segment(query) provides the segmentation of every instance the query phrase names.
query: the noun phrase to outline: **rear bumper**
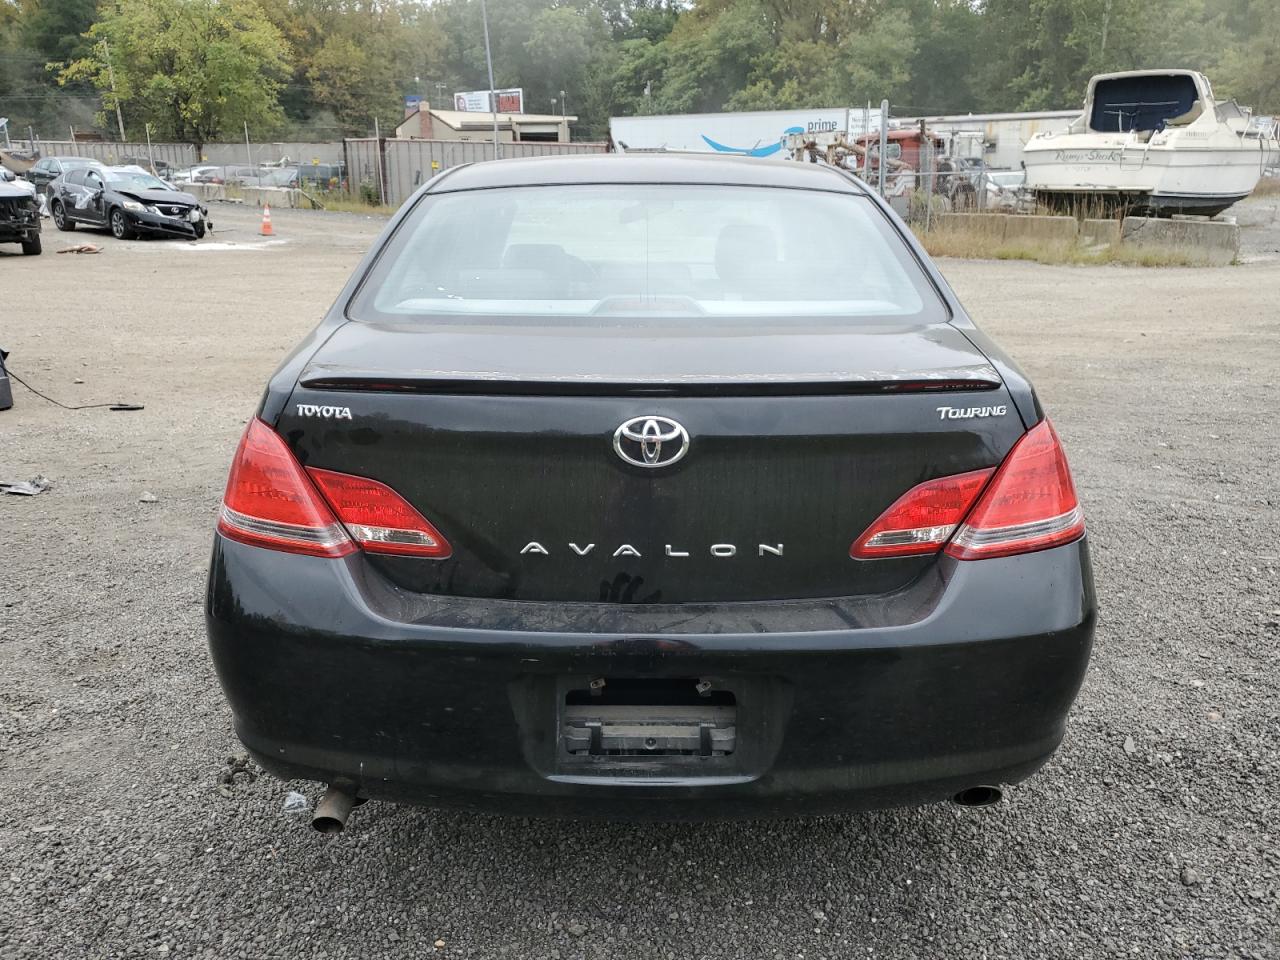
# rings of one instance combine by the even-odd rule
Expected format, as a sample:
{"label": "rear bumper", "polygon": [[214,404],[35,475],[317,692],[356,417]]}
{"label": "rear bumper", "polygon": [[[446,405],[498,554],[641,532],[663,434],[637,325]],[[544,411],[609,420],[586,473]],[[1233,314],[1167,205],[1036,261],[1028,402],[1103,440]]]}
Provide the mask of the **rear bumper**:
{"label": "rear bumper", "polygon": [[[210,649],[242,742],[262,765],[283,778],[354,781],[365,797],[523,813],[659,818],[792,815],[937,802],[970,785],[1020,781],[1042,765],[1063,738],[1065,719],[1088,665],[1096,612],[1086,541],[1021,557],[964,563],[943,558],[932,572],[888,603],[834,601],[641,607],[543,604],[449,598],[407,598],[384,583],[359,554],[338,561],[285,555],[216,538],[206,607]],[[708,678],[738,695],[739,749],[723,758],[569,758],[559,740],[558,710],[566,687],[583,688],[594,677]]]}

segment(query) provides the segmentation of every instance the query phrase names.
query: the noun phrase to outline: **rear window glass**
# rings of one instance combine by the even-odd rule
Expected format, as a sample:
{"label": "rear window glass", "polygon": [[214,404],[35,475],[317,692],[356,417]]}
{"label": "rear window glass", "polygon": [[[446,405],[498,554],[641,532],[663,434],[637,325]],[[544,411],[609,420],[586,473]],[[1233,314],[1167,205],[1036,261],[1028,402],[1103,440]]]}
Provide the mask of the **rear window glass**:
{"label": "rear window glass", "polygon": [[722,317],[803,318],[902,318],[940,315],[942,307],[915,260],[880,212],[863,196],[814,191],[732,186],[627,184],[526,187],[426,195],[401,225],[361,287],[349,311],[353,318],[399,322],[440,317],[578,318],[630,316],[697,319]]}

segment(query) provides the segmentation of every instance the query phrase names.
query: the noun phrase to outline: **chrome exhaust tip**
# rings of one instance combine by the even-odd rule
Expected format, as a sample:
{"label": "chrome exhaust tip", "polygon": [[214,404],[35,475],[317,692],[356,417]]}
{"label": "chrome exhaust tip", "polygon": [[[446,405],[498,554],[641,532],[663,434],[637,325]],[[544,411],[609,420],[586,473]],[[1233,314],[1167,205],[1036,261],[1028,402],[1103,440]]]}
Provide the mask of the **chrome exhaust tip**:
{"label": "chrome exhaust tip", "polygon": [[989,785],[977,785],[961,790],[953,796],[952,802],[961,807],[974,808],[986,807],[999,803],[1004,795],[1001,787]]}

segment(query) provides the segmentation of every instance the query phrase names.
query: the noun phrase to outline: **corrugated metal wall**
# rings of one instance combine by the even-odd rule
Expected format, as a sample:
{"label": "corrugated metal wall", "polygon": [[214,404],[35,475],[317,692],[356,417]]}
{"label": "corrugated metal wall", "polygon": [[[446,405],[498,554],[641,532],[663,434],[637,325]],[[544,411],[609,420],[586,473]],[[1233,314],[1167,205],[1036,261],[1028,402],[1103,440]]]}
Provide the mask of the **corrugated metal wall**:
{"label": "corrugated metal wall", "polygon": [[[126,157],[145,158],[149,156],[176,169],[201,162],[219,165],[246,165],[248,151],[253,154],[254,164],[286,158],[305,164],[315,161],[331,163],[346,159],[349,189],[357,192],[364,181],[384,191],[387,204],[399,205],[423,183],[441,171],[457,165],[492,159],[492,142],[481,141],[383,139],[381,154],[383,184],[378,179],[379,142],[371,137],[328,143],[280,142],[250,144],[247,152],[244,144],[229,143],[204,145],[203,161],[190,144],[152,143],[131,143],[36,140],[36,145],[43,156],[65,155],[89,157],[108,164],[122,163]],[[503,158],[603,153],[606,149],[603,143],[522,142],[501,144]]]}
{"label": "corrugated metal wall", "polygon": [[[385,197],[388,204],[398,205],[434,175],[453,166],[492,159],[493,143],[482,141],[419,140],[387,140],[383,141],[383,169]],[[366,181],[377,187],[378,142],[373,139],[346,140],[349,179],[352,189],[358,189],[360,183]],[[601,153],[605,151],[604,143],[586,143],[524,142],[501,144],[501,155],[505,158]]]}
{"label": "corrugated metal wall", "polygon": [[36,144],[42,156],[78,156],[90,158],[111,165],[123,163],[126,157],[141,158],[153,157],[157,163],[164,162],[175,168],[190,166],[196,161],[194,148],[187,144],[163,143],[152,143],[149,153],[147,142],[96,142],[37,140]]}
{"label": "corrugated metal wall", "polygon": [[252,154],[252,164],[275,163],[286,158],[293,162],[305,165],[315,162],[329,164],[343,160],[343,142],[339,140],[326,142],[252,142],[247,152],[245,143],[224,143],[206,144],[202,152],[205,162],[218,165],[247,164],[247,153]]}
{"label": "corrugated metal wall", "polygon": [[[206,144],[199,155],[190,144],[153,142],[150,155],[176,168],[204,162],[214,165],[249,165],[248,156],[252,156],[252,165],[268,162],[274,163],[286,158],[301,164],[338,162],[343,160],[343,141],[326,142],[279,142],[251,143],[248,147],[242,142]],[[36,145],[43,156],[65,155],[89,157],[113,165],[128,156],[144,158],[149,155],[147,143],[130,143],[58,140],[37,140]],[[16,148],[29,147],[29,141],[14,141]]]}

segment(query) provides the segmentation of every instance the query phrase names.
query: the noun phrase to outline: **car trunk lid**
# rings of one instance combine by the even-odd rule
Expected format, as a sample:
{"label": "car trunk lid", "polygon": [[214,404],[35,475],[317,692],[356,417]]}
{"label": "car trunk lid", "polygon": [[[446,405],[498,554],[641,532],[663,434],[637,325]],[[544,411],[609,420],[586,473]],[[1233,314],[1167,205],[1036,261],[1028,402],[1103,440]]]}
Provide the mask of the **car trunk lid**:
{"label": "car trunk lid", "polygon": [[[314,353],[276,426],[303,464],[373,478],[393,487],[440,529],[454,550],[445,561],[379,557],[370,561],[403,589],[428,593],[552,601],[656,602],[741,601],[879,594],[902,588],[934,561],[931,557],[860,561],[849,558],[849,544],[897,497],[922,480],[996,465],[1024,429],[994,368],[958,329],[948,324],[700,330],[645,324],[619,329],[511,326],[383,325],[349,322]],[[630,463],[614,441],[624,423],[643,433],[648,421],[679,424],[689,436],[687,456],[646,467],[642,448],[632,442]]]}

